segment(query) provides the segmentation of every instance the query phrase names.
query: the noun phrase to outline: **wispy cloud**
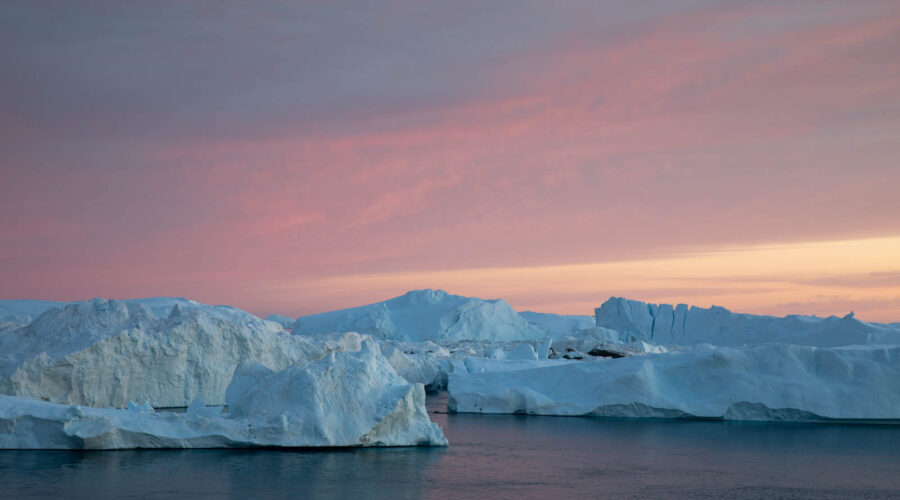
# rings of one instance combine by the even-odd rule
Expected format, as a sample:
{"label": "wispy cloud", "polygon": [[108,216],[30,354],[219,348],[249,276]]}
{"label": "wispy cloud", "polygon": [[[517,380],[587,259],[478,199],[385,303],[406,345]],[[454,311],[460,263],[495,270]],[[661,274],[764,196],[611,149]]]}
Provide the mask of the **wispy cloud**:
{"label": "wispy cloud", "polygon": [[[764,310],[809,287],[838,287],[851,299],[892,290],[892,278],[865,278],[866,273],[891,273],[890,263],[839,273],[833,261],[801,276],[764,257],[756,244],[890,237],[900,233],[899,158],[900,154],[900,9],[896,2],[571,2],[549,11],[542,3],[515,2],[391,3],[374,7],[311,3],[130,5],[115,1],[92,8],[59,2],[14,2],[0,11],[0,95],[9,96],[0,105],[0,247],[0,297],[70,298],[97,295],[186,295],[273,312],[294,302],[308,312],[421,285],[515,296],[528,283],[470,269],[559,270],[572,263],[597,263],[589,275],[604,287],[584,288],[580,300],[570,288],[577,273],[555,281],[540,273],[542,292],[515,299],[517,304],[571,311],[596,303],[597,295],[634,293],[644,298],[703,302],[746,295],[726,305]],[[698,247],[715,248],[717,260],[733,264],[738,280],[725,270],[663,282],[601,264],[673,259]],[[390,274],[392,285],[360,278],[339,289],[336,276],[369,276]],[[724,259],[723,248],[750,248],[755,260]],[[298,288],[338,287],[314,298]],[[271,287],[264,300],[248,291],[261,283]],[[738,271],[757,268],[758,277]]]}

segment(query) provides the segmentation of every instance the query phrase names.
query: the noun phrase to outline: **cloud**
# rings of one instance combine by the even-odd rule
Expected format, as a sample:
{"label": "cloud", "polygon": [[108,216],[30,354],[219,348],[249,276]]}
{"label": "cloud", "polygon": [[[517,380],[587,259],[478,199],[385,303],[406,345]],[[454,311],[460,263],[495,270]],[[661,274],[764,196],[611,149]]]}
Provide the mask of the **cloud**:
{"label": "cloud", "polygon": [[[696,249],[896,235],[900,224],[897,159],[900,149],[900,69],[894,52],[900,35],[896,3],[664,2],[619,3],[571,2],[550,10],[541,2],[437,4],[238,3],[134,5],[114,2],[75,7],[60,2],[14,2],[0,14],[0,95],[12,96],[0,102],[0,263],[5,277],[0,296],[59,294],[48,298],[165,293],[264,307],[247,291],[258,283],[312,286],[334,277],[506,268],[544,268],[567,264],[642,261]],[[711,277],[702,285],[685,276],[675,285],[618,281],[619,290],[663,298],[721,296],[725,285]],[[560,295],[546,302],[566,311],[579,299]],[[591,303],[597,293],[625,293],[611,288],[588,289],[579,304]],[[476,291],[485,274],[474,273],[460,287]],[[280,304],[307,299],[306,293],[268,299]],[[828,279],[834,272],[818,267],[819,276],[794,276],[800,280]],[[743,276],[734,293],[747,294],[752,276]],[[779,266],[754,263],[770,278]],[[321,307],[345,302],[334,292]],[[382,291],[417,287],[396,282]],[[757,282],[757,297],[773,285]],[[521,300],[537,308],[538,296]],[[790,286],[838,286],[823,282]],[[763,298],[748,307],[764,308]]]}

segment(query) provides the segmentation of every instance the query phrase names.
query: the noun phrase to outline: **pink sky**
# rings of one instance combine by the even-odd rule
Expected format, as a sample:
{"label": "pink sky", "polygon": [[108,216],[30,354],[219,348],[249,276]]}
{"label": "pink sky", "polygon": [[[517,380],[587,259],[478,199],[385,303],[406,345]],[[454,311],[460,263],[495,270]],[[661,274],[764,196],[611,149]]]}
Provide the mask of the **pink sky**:
{"label": "pink sky", "polygon": [[[370,8],[331,3],[292,6],[253,3],[110,5],[74,9],[63,2],[13,2],[0,16],[0,298],[71,300],[100,296],[119,298],[170,295],[238,306],[255,313],[298,315],[382,300],[413,288],[432,287],[469,295],[507,298],[514,307],[586,315],[609,296],[723,306],[746,312],[844,314],[853,308],[863,320],[900,321],[900,157],[900,5],[896,2],[642,2],[637,6],[572,1],[554,4],[519,2],[389,3]],[[697,254],[712,264],[697,266]]]}

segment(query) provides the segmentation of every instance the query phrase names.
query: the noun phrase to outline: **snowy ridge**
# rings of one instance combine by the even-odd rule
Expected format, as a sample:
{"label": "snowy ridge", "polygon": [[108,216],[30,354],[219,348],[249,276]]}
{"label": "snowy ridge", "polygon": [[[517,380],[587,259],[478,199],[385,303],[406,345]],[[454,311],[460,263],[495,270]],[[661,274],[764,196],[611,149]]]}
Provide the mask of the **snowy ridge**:
{"label": "snowy ridge", "polygon": [[116,449],[139,448],[197,448],[271,446],[291,447],[447,445],[439,427],[430,421],[425,410],[423,387],[418,384],[408,384],[390,366],[372,342],[363,342],[359,352],[334,354],[313,363],[294,365],[280,372],[263,375],[259,381],[245,390],[233,404],[229,414],[222,414],[219,408],[207,408],[197,399],[185,413],[157,413],[147,406],[130,405],[127,410],[91,408],[54,404],[0,395],[0,449]]}
{"label": "snowy ridge", "polygon": [[547,335],[543,329],[529,323],[519,315],[503,300],[485,300],[449,294],[442,290],[427,289],[408,292],[404,295],[386,301],[359,307],[300,317],[293,326],[293,334],[310,335],[330,332],[353,331],[371,335],[376,338],[418,342],[432,340],[443,343],[470,340],[510,341],[539,339]]}
{"label": "snowy ridge", "polygon": [[[521,413],[544,415],[588,415],[612,417],[642,417],[663,418],[706,417],[745,420],[890,419],[900,419],[900,346],[883,347],[869,346],[822,348],[773,344],[743,348],[730,348],[702,345],[688,352],[630,357],[619,359],[549,365],[538,363],[523,366],[521,362],[512,370],[473,373],[457,371],[449,375],[450,407],[460,412]],[[479,368],[491,370],[489,364],[479,363]]]}
{"label": "snowy ridge", "polygon": [[684,305],[654,304],[614,297],[608,300],[595,310],[596,326],[617,330],[625,336],[625,340],[641,340],[658,344],[689,345],[703,343],[727,346],[748,345],[766,343],[781,343],[827,347],[866,344],[900,344],[900,330],[889,326],[867,323],[855,319],[852,314],[841,318],[833,317],[823,318],[793,315],[781,318],[770,316],[734,313],[724,308],[716,306],[705,308]]}

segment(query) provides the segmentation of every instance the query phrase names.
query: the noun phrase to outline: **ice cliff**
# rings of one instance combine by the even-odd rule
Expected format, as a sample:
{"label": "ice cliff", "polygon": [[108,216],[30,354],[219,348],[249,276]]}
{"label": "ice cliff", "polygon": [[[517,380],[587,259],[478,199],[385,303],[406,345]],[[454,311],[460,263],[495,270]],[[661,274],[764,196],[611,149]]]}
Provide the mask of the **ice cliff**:
{"label": "ice cliff", "polygon": [[93,408],[56,404],[0,395],[0,449],[91,449],[247,447],[258,446],[299,447],[447,445],[439,426],[429,421],[425,408],[425,395],[421,384],[409,384],[395,372],[374,343],[365,341],[358,352],[332,353],[316,362],[295,364],[277,373],[260,370],[257,382],[242,389],[227,414],[219,408],[206,408],[198,400],[184,413],[155,412],[148,406],[131,405],[129,409]]}
{"label": "ice cliff", "polygon": [[509,368],[495,368],[481,363],[479,372],[457,370],[449,376],[450,407],[460,412],[521,413],[544,415],[586,415],[616,417],[648,417],[661,418],[706,417],[745,420],[894,419],[900,419],[900,346],[883,347],[865,346],[830,348],[776,344],[738,348],[718,347],[705,344],[682,352],[558,364],[518,363]]}
{"label": "ice cliff", "polygon": [[[88,312],[82,315],[84,304],[47,312],[27,328],[42,334],[25,336],[18,353],[35,354],[23,362],[7,377],[0,381],[0,393],[66,404],[122,407],[130,400],[146,401],[156,407],[186,406],[197,397],[214,405],[223,403],[225,390],[237,365],[244,360],[255,360],[277,371],[300,360],[316,359],[330,349],[344,349],[339,345],[330,345],[326,339],[315,343],[307,339],[290,335],[261,320],[238,323],[213,316],[201,310],[174,308],[167,319],[158,320],[151,319],[144,306],[110,301],[92,301]],[[73,323],[79,327],[70,330],[62,326]],[[68,342],[70,332],[81,332]],[[67,341],[58,344],[59,337]]]}
{"label": "ice cliff", "polygon": [[689,345],[703,343],[728,346],[749,345],[765,343],[780,343],[826,347],[862,344],[900,344],[900,330],[889,326],[862,322],[849,315],[842,318],[834,317],[823,318],[797,315],[782,317],[734,313],[721,307],[704,308],[682,304],[675,306],[668,304],[653,304],[621,298],[612,297],[595,310],[596,326],[617,330],[628,340],[641,340],[657,344]]}

